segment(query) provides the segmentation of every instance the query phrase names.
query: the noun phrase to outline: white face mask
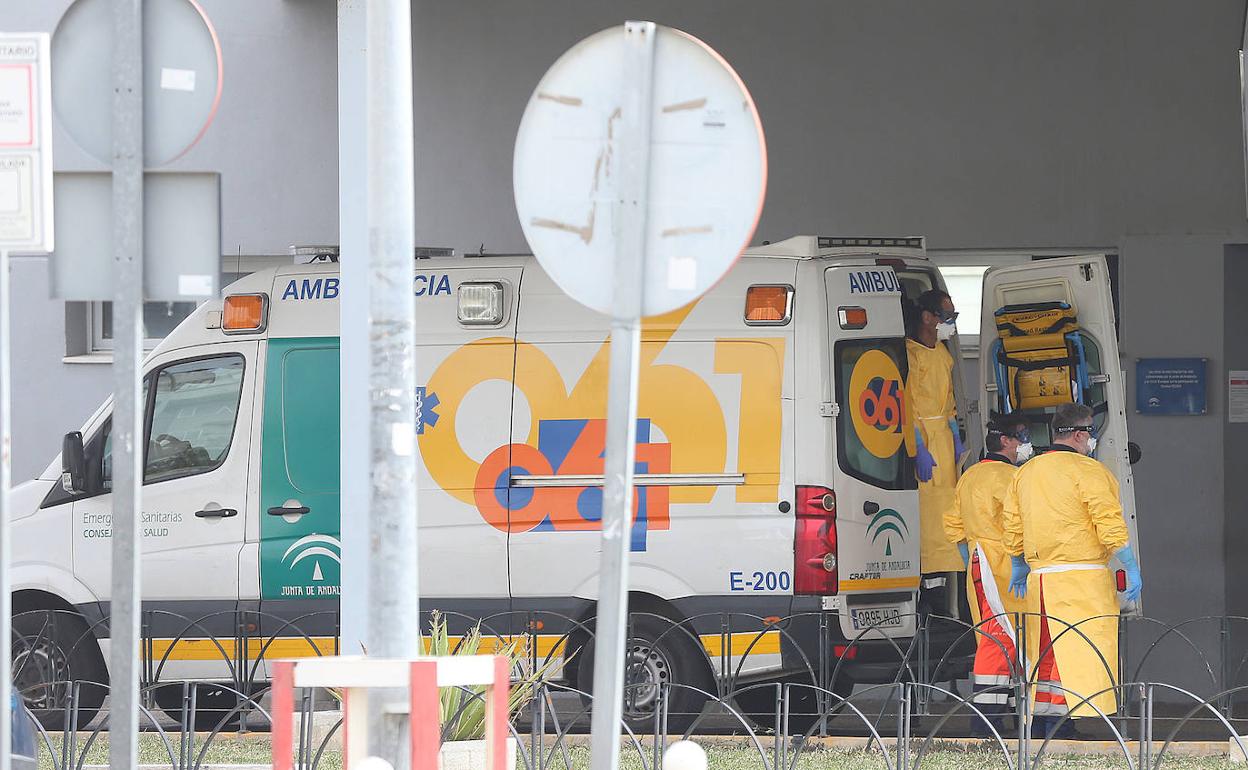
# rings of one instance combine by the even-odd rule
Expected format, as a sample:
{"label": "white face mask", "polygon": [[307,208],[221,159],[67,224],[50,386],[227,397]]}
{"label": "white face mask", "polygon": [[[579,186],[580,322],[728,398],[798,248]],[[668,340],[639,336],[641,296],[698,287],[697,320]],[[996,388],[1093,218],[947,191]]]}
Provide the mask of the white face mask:
{"label": "white face mask", "polygon": [[1034,445],[1030,442],[1019,444],[1016,453],[1016,462],[1020,464],[1028,460],[1034,456]]}
{"label": "white face mask", "polygon": [[936,328],[937,338],[940,340],[948,340],[956,333],[956,325],[953,323],[940,322]]}
{"label": "white face mask", "polygon": [[1088,445],[1087,455],[1091,456],[1095,453],[1097,445],[1097,438],[1094,436],[1090,436],[1088,440]]}

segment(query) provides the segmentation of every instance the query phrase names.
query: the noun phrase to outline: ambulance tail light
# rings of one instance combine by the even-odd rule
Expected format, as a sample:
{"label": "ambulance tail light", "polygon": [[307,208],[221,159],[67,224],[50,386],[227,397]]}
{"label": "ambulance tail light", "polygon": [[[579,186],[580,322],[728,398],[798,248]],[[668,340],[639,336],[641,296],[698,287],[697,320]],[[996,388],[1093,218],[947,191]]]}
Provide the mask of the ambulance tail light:
{"label": "ambulance tail light", "polygon": [[1115,580],[1117,591],[1124,592],[1127,587],[1127,579],[1125,571],[1120,569],[1115,572]]}
{"label": "ambulance tail light", "polygon": [[261,332],[267,327],[268,297],[264,293],[230,295],[225,298],[222,322],[222,329],[225,334],[252,334]]}
{"label": "ambulance tail light", "polygon": [[837,552],[836,505],[835,493],[830,488],[815,486],[797,486],[796,491],[794,556],[794,595],[832,595],[837,593],[839,586]]}

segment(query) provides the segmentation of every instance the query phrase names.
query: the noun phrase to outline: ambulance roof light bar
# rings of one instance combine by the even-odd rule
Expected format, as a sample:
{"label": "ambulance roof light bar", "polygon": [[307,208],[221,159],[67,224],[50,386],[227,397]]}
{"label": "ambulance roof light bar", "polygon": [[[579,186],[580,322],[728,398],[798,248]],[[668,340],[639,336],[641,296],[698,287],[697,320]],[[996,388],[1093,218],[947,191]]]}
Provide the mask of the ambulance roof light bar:
{"label": "ambulance roof light bar", "polygon": [[922,236],[910,237],[836,237],[818,236],[818,248],[838,248],[847,247],[884,248],[895,247],[922,249],[925,245],[925,240]]}
{"label": "ambulance roof light bar", "polygon": [[[340,247],[336,245],[291,245],[290,251],[294,264],[338,263],[340,258]],[[414,249],[414,259],[425,259],[437,257],[455,257],[455,249],[446,247],[425,247],[419,246]]]}

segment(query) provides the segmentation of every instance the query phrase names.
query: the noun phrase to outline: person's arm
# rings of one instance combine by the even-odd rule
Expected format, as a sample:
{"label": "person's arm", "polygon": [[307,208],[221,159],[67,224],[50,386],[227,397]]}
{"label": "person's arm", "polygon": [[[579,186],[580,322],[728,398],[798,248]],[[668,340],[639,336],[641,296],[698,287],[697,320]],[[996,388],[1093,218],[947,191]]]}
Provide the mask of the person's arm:
{"label": "person's arm", "polygon": [[1021,556],[1024,550],[1023,545],[1023,524],[1018,489],[1018,475],[1017,473],[1005,492],[1002,509],[1002,526],[1004,534],[1004,545],[1008,554],[1012,556]]}
{"label": "person's arm", "polygon": [[1117,479],[1106,468],[1098,463],[1095,468],[1079,477],[1077,481],[1081,498],[1090,516],[1097,536],[1108,553],[1115,553],[1130,543],[1129,534],[1123,515]]}
{"label": "person's arm", "polygon": [[948,540],[956,545],[965,565],[969,565],[969,546],[965,532],[964,521],[961,508],[964,502],[964,496],[970,495],[962,481],[959,481],[954,497],[953,503],[946,511],[943,518],[943,523],[946,536]]}
{"label": "person's arm", "polygon": [[957,543],[967,540],[966,536],[962,508],[964,504],[964,497],[969,496],[969,491],[964,483],[960,480],[956,488],[952,506],[948,507],[943,517],[943,526],[947,538],[950,542]]}

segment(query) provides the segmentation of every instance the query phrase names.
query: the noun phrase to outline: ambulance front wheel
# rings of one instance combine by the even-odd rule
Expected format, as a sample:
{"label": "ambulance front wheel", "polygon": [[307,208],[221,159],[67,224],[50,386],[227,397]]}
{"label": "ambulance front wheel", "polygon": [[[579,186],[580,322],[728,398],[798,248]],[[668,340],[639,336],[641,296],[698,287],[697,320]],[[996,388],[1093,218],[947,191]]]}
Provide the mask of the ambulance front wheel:
{"label": "ambulance front wheel", "polygon": [[[634,732],[653,730],[661,691],[666,684],[668,732],[681,733],[697,719],[714,688],[707,657],[689,628],[655,616],[638,614],[631,617],[625,657],[625,685],[623,719]],[[595,642],[592,638],[581,648],[577,669],[577,688],[592,697]]]}
{"label": "ambulance front wheel", "polygon": [[[41,726],[49,732],[61,731],[69,725],[71,706],[77,706],[76,727],[81,730],[94,720],[107,695],[109,678],[107,668],[94,634],[83,617],[65,610],[36,610],[16,613],[13,617],[12,664],[14,688]],[[75,687],[78,695],[76,704],[72,701]]]}

